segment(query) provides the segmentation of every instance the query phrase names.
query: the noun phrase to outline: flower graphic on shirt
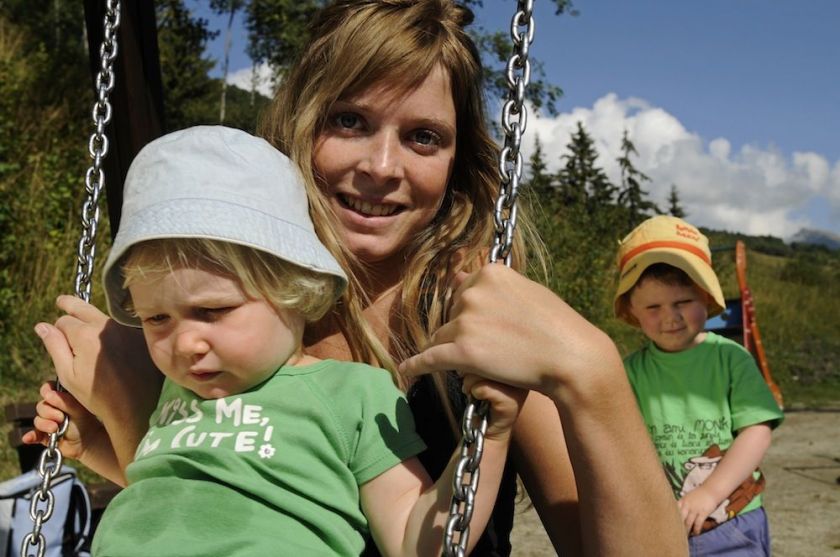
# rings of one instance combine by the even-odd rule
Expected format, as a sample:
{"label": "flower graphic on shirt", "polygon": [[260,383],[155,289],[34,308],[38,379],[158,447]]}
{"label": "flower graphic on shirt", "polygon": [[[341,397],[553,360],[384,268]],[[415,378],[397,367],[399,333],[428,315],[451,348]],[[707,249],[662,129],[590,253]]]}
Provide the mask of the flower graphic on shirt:
{"label": "flower graphic on shirt", "polygon": [[270,444],[262,444],[259,449],[259,456],[264,459],[272,458],[276,451],[274,447]]}

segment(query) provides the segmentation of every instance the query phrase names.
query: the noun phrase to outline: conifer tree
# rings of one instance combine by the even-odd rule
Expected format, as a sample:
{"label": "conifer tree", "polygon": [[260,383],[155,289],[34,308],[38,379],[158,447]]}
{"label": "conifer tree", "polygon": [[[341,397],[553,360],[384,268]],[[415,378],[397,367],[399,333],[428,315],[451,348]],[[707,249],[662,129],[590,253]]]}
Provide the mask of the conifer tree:
{"label": "conifer tree", "polygon": [[621,149],[622,155],[617,158],[621,171],[621,186],[618,196],[618,205],[627,209],[629,230],[633,228],[653,213],[660,213],[655,203],[647,199],[648,192],[642,189],[642,183],[651,180],[647,175],[635,168],[631,160],[631,155],[639,156],[636,149],[629,137],[626,128],[623,135]]}
{"label": "conifer tree", "polygon": [[598,155],[592,139],[586,131],[581,122],[577,122],[577,130],[572,136],[571,142],[567,145],[568,153],[560,157],[566,161],[565,165],[558,175],[558,180],[562,198],[565,205],[578,206],[585,206],[588,212],[593,213],[609,205],[612,201],[616,189],[609,180],[602,168],[596,165]]}
{"label": "conifer tree", "polygon": [[668,198],[669,208],[668,213],[672,216],[679,218],[683,218],[687,215],[680,203],[677,187],[674,183],[673,185],[672,183],[670,193]]}
{"label": "conifer tree", "polygon": [[549,203],[554,195],[555,191],[552,175],[548,172],[541,141],[538,135],[534,138],[534,151],[529,159],[529,166],[530,170],[529,183],[532,190],[540,203]]}
{"label": "conifer tree", "polygon": [[214,81],[207,75],[215,62],[203,55],[207,42],[215,37],[217,33],[209,30],[207,20],[193,17],[182,0],[159,0],[155,6],[156,11],[161,69],[164,91],[167,128],[172,131],[200,123],[206,123],[206,101],[214,90]]}

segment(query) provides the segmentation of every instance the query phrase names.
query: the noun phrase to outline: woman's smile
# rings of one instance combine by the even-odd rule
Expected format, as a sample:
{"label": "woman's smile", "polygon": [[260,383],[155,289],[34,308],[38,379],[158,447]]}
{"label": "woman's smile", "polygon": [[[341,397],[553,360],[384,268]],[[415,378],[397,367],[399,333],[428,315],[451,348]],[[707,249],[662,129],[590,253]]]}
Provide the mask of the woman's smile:
{"label": "woman's smile", "polygon": [[337,194],[336,196],[339,202],[344,208],[352,211],[360,215],[365,218],[376,217],[389,217],[401,211],[405,206],[393,203],[369,201],[343,194]]}

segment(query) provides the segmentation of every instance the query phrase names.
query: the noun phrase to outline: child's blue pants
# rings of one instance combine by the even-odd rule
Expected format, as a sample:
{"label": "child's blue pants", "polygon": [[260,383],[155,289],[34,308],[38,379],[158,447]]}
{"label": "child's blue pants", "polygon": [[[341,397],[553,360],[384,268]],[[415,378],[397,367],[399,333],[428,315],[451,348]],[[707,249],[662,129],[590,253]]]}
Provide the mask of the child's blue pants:
{"label": "child's blue pants", "polygon": [[700,535],[689,538],[690,557],[770,557],[770,542],[767,518],[763,507],[737,516],[717,527]]}

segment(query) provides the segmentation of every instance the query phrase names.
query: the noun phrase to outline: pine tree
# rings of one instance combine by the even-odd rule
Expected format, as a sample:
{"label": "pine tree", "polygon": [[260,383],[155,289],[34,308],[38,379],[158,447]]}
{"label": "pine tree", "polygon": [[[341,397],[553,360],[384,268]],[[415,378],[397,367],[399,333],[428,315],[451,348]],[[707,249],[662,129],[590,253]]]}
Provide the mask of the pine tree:
{"label": "pine tree", "polygon": [[669,208],[668,213],[672,216],[679,218],[683,218],[687,215],[680,203],[677,187],[674,183],[673,185],[672,183],[670,193],[668,198]]}
{"label": "pine tree", "polygon": [[639,156],[636,148],[629,138],[627,130],[625,130],[623,135],[621,148],[622,154],[617,160],[621,169],[621,188],[618,195],[618,206],[627,208],[629,229],[633,228],[647,218],[652,213],[660,213],[655,203],[647,199],[648,192],[642,189],[642,182],[651,181],[647,175],[635,168],[631,160],[631,155]]}
{"label": "pine tree", "polygon": [[577,130],[572,136],[571,142],[567,145],[568,153],[560,157],[566,161],[565,165],[558,175],[559,186],[564,204],[575,206],[584,205],[589,213],[594,213],[609,205],[612,201],[616,188],[609,180],[602,168],[596,166],[598,154],[593,141],[586,131],[581,122],[577,122]]}
{"label": "pine tree", "polygon": [[158,40],[165,100],[166,120],[168,130],[175,130],[201,123],[207,123],[205,114],[207,101],[215,89],[214,82],[207,74],[214,65],[214,61],[204,57],[205,46],[217,33],[208,30],[206,19],[192,17],[182,0],[159,0],[155,5],[158,28]]}
{"label": "pine tree", "polygon": [[534,143],[534,151],[529,159],[529,168],[530,170],[529,183],[532,190],[541,203],[548,203],[555,193],[555,187],[552,176],[548,171],[541,142],[539,136],[535,136]]}

